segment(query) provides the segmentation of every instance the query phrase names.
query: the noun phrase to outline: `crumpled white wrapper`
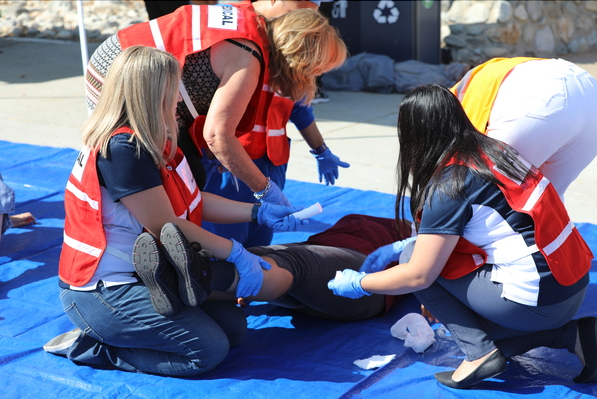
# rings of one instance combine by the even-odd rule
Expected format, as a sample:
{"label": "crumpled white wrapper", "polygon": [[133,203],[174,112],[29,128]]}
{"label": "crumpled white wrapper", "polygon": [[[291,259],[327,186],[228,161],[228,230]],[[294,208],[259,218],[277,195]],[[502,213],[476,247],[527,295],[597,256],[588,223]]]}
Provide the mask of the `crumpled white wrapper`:
{"label": "crumpled white wrapper", "polygon": [[367,370],[381,367],[385,365],[395,358],[396,354],[391,355],[375,355],[369,358],[356,360],[352,363],[363,369],[367,369]]}
{"label": "crumpled white wrapper", "polygon": [[415,313],[409,313],[395,323],[391,328],[391,335],[397,338],[405,341],[404,346],[407,347],[411,347],[416,353],[422,353],[435,342],[434,332],[427,321],[422,315]]}

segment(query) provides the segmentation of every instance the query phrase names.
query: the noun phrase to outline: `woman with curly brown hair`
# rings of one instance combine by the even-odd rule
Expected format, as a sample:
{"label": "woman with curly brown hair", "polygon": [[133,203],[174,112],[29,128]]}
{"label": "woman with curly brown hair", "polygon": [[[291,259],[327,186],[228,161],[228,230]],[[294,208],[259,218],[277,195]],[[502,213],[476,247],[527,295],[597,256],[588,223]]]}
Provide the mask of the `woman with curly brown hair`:
{"label": "woman with curly brown hair", "polygon": [[[123,29],[105,41],[92,55],[87,73],[87,105],[92,110],[101,92],[103,79],[115,56],[131,45],[143,45],[160,48],[175,55],[182,66],[182,84],[180,88],[183,99],[177,109],[181,147],[201,188],[205,187],[206,173],[199,157],[199,151],[204,151],[204,158],[217,159],[218,163],[214,168],[230,172],[228,177],[236,182],[239,190],[246,190],[262,202],[290,205],[283,192],[290,147],[285,128],[295,103],[301,101],[309,102],[316,89],[316,76],[341,65],[346,57],[346,48],[338,33],[318,11],[314,10],[317,6],[311,1],[280,1],[282,9],[263,8],[262,2],[253,3],[246,1],[231,5],[185,6],[168,15]],[[268,244],[272,233],[268,230],[259,244]],[[325,153],[321,140],[313,143]],[[276,12],[285,14],[272,18]]]}

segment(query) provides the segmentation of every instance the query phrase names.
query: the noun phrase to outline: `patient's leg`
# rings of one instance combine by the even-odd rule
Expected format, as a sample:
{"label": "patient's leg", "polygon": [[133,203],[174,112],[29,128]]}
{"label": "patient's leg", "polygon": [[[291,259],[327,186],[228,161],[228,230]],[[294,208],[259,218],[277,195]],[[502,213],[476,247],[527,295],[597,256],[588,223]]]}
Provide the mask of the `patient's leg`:
{"label": "patient's leg", "polygon": [[[301,243],[249,248],[250,252],[260,255],[275,265],[270,272],[264,272],[264,276],[273,271],[272,280],[265,280],[261,295],[264,289],[276,295],[281,294],[275,298],[259,298],[277,305],[292,308],[304,313],[324,318],[338,320],[360,320],[380,314],[385,308],[385,297],[381,295],[374,295],[356,299],[351,299],[334,295],[332,291],[328,289],[327,284],[335,276],[336,272],[348,268],[358,270],[366,256],[361,253],[350,249],[331,247]],[[275,287],[265,287],[270,281],[274,284],[281,284]]]}
{"label": "patient's leg", "polygon": [[[381,314],[385,308],[385,297],[381,295],[366,296],[358,299],[351,299],[335,295],[326,285],[335,276],[336,272],[348,268],[358,270],[366,256],[361,253],[350,249],[300,243],[248,248],[248,251],[260,256],[273,266],[270,271],[263,270],[264,279],[259,295],[245,299],[251,300],[266,301],[276,305],[294,309],[303,313],[328,319],[350,321],[366,319]],[[212,291],[209,300],[236,300],[235,292],[238,281],[238,275],[236,275],[233,282],[225,292]],[[232,267],[230,263],[223,261],[214,261],[212,265],[213,273],[217,274],[219,268]]]}
{"label": "patient's leg", "polygon": [[[268,301],[276,299],[282,296],[288,291],[292,284],[293,280],[293,276],[289,271],[279,267],[275,260],[267,256],[261,257],[272,266],[270,270],[263,270],[263,283],[258,295],[244,299],[262,301]],[[229,284],[220,284],[216,287],[212,286],[213,290],[208,299],[211,300],[232,300],[236,301],[237,298],[235,293],[239,279],[236,269],[233,264],[223,260],[213,260],[211,263],[213,275],[217,278],[223,275],[229,276],[231,269],[235,277],[232,279],[227,277],[220,280],[225,281],[229,280]]]}

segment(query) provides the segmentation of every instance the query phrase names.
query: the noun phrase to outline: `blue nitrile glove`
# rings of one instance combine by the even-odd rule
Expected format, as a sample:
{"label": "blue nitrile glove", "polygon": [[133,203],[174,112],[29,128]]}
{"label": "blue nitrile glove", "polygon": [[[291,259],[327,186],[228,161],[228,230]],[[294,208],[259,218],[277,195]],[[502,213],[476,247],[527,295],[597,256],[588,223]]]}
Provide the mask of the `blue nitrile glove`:
{"label": "blue nitrile glove", "polygon": [[303,209],[298,207],[288,207],[267,203],[263,203],[259,208],[257,215],[257,222],[261,225],[265,225],[278,231],[295,231],[300,229],[302,225],[306,225],[310,222],[306,219],[301,219],[291,215],[292,213],[297,212]]}
{"label": "blue nitrile glove", "polygon": [[338,296],[343,296],[348,298],[355,299],[365,296],[373,295],[363,289],[361,285],[361,281],[366,274],[365,273],[361,273],[351,269],[345,269],[345,270],[337,272],[335,278],[328,282],[328,288],[333,291],[334,294]]}
{"label": "blue nitrile glove", "polygon": [[336,180],[339,176],[339,172],[338,167],[348,168],[351,165],[342,161],[327,148],[323,153],[319,154],[313,154],[316,159],[318,164],[319,182],[321,183],[324,178],[326,185],[334,185]]}
{"label": "blue nitrile glove", "polygon": [[[291,203],[283,193],[275,182],[269,180],[269,188],[262,197],[257,197],[261,203],[270,203],[276,205],[281,205],[289,207],[292,207]],[[263,190],[260,192],[255,193],[257,196],[261,194]]]}
{"label": "blue nitrile glove", "polygon": [[263,283],[263,273],[262,269],[270,270],[272,266],[260,257],[249,252],[239,243],[231,238],[233,244],[231,252],[226,261],[234,263],[239,275],[240,279],[237,286],[236,292],[237,298],[248,298],[246,297],[257,295]]}
{"label": "blue nitrile glove", "polygon": [[360,272],[371,273],[381,271],[389,264],[398,261],[402,252],[409,242],[416,240],[416,236],[415,236],[383,246],[368,255],[359,270]]}

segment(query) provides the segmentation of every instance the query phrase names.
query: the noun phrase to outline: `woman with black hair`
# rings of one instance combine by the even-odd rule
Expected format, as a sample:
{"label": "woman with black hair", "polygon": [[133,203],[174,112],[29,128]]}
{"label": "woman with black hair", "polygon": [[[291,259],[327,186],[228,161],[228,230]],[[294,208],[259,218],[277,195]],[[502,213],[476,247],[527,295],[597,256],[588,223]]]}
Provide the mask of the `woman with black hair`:
{"label": "woman with black hair", "polygon": [[383,271],[368,274],[346,269],[327,285],[335,294],[355,298],[374,293],[395,294],[414,293],[427,310],[446,326],[466,358],[456,370],[434,374],[439,382],[452,388],[464,388],[505,371],[508,358],[540,346],[565,349],[577,355],[585,366],[574,382],[588,382],[597,378],[597,317],[572,320],[585,296],[592,253],[570,220],[554,186],[508,145],[479,133],[467,117],[458,99],[447,89],[436,84],[416,88],[404,98],[399,110],[398,133],[400,145],[396,210],[397,221],[404,214],[403,201],[410,188],[410,210],[418,233],[411,258],[404,255],[400,265]]}

